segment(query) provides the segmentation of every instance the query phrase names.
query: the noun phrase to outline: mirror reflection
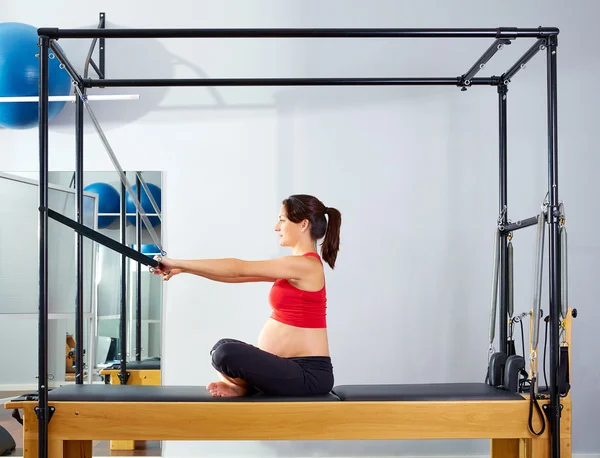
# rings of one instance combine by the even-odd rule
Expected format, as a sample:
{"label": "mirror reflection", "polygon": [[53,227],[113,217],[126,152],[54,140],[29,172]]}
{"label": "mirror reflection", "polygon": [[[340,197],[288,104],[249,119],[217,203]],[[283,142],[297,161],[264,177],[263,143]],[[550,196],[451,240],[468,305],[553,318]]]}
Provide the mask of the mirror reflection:
{"label": "mirror reflection", "polygon": [[[147,361],[160,362],[161,349],[162,281],[143,265],[122,255],[100,243],[83,236],[83,342],[76,341],[76,232],[71,228],[49,218],[49,259],[48,288],[49,310],[49,363],[50,387],[75,381],[77,349],[80,345],[83,356],[83,383],[108,382],[106,368],[117,367],[123,355],[126,362]],[[3,366],[12,368],[0,374],[0,385],[11,390],[37,390],[38,357],[38,176],[37,172],[0,173],[0,203],[10,218],[4,218],[0,230],[0,323],[4,330],[0,337],[3,348],[19,348],[20,359],[6,351],[1,357]],[[83,224],[115,241],[152,257],[160,252],[162,219],[161,205],[163,186],[162,173],[153,171],[129,171],[125,173],[151,227],[145,225],[128,191],[115,171],[84,172]],[[74,171],[49,171],[49,208],[76,221],[76,197]]]}

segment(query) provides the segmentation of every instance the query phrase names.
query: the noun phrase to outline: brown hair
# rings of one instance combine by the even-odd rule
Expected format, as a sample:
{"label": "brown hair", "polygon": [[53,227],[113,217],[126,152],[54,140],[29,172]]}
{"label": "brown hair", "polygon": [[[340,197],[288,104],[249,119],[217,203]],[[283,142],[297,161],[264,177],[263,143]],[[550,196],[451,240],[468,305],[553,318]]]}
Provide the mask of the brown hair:
{"label": "brown hair", "polygon": [[299,223],[306,218],[310,223],[310,234],[313,240],[317,240],[324,237],[321,247],[322,257],[325,262],[327,262],[332,269],[334,268],[340,243],[341,214],[337,209],[330,207],[326,207],[320,200],[313,196],[304,194],[296,194],[284,199],[282,203],[286,208],[287,216],[289,220],[295,223]]}

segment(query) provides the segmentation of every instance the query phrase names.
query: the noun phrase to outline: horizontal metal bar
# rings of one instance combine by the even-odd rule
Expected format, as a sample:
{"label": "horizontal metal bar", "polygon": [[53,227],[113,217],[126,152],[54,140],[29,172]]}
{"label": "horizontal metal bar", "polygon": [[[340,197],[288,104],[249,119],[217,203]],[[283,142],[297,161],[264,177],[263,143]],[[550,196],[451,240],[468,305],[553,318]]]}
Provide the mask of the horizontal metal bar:
{"label": "horizontal metal bar", "polygon": [[[98,216],[120,216],[121,214],[122,213],[112,212],[100,212],[99,211]],[[145,213],[147,217],[154,216],[161,216],[157,213]],[[126,216],[134,216],[138,213],[132,212],[128,212],[127,211]]]}
{"label": "horizontal metal bar", "polygon": [[[112,101],[135,100],[139,100],[139,94],[118,94],[114,95],[86,95],[87,100],[92,101]],[[38,102],[39,100],[39,96],[37,96],[0,97],[0,103],[11,103]],[[49,96],[48,98],[49,102],[75,102],[78,98],[75,96]]]}
{"label": "horizontal metal bar", "polygon": [[[428,86],[439,85],[460,86],[460,77],[450,77],[448,78],[242,78],[234,79],[230,78],[212,79],[205,78],[187,79],[124,79],[84,80],[84,86],[89,88],[94,87],[155,87],[212,86],[372,86],[401,85],[424,85]],[[496,85],[501,80],[497,77],[489,78],[475,78],[471,81],[471,85]]]}
{"label": "horizontal metal bar", "polygon": [[538,224],[538,216],[527,218],[527,219],[504,225],[501,229],[502,232],[506,233]]}
{"label": "horizontal metal bar", "polygon": [[84,236],[134,260],[139,262],[147,266],[154,267],[158,267],[158,261],[137,251],[110,238],[57,212],[51,209],[48,209],[48,216],[58,222],[70,227]]}
{"label": "horizontal metal bar", "polygon": [[148,28],[134,29],[75,29],[39,28],[37,34],[55,39],[64,38],[517,38],[521,37],[532,38],[540,38],[559,34],[559,29],[554,27],[519,28],[512,27],[501,27],[497,28],[326,28],[294,28],[284,29],[280,28],[246,29],[199,29],[195,28],[163,29]]}
{"label": "horizontal metal bar", "polygon": [[[36,310],[36,312],[26,313],[0,313],[0,321],[7,318],[12,319],[34,319],[37,321],[39,318],[39,314]],[[55,312],[57,313],[48,312],[48,320],[69,320],[73,319],[74,313],[66,312]],[[84,318],[89,319],[94,318],[95,314],[92,312],[84,312],[83,315]]]}

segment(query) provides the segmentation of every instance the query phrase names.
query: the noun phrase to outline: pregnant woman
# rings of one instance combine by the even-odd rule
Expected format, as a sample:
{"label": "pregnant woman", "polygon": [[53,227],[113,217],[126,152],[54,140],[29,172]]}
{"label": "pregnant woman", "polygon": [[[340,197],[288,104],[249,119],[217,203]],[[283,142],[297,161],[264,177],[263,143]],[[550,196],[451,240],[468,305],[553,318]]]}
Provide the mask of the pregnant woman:
{"label": "pregnant woman", "polygon": [[[291,248],[291,255],[268,260],[250,261],[232,258],[216,259],[182,260],[157,257],[160,265],[153,271],[167,280],[180,273],[194,274],[214,281],[230,283],[255,282],[272,282],[268,299],[272,311],[259,336],[257,346],[234,339],[220,339],[211,350],[212,363],[220,378],[206,386],[213,396],[241,396],[259,393],[282,396],[302,396],[326,394],[332,389],[334,382],[333,369],[329,350],[326,315],[327,295],[323,261],[334,269],[340,242],[341,213],[336,209],[326,206],[314,196],[298,194],[283,200],[275,230],[279,237],[279,245]],[[322,239],[320,256],[316,245]]]}

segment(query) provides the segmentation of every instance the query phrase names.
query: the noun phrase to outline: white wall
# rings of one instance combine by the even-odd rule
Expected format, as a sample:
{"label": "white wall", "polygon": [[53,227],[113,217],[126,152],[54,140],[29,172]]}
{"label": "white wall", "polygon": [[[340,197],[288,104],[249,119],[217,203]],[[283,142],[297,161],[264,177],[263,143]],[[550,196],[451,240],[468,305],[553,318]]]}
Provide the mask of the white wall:
{"label": "white wall", "polygon": [[[280,255],[272,230],[281,198],[293,192],[314,193],[343,212],[342,246],[336,271],[328,275],[330,336],[337,383],[403,383],[441,381],[484,380],[486,361],[493,230],[497,215],[497,94],[487,87],[461,92],[455,88],[293,88],[138,89],[122,91],[143,94],[140,101],[97,105],[98,116],[124,169],[164,170],[163,239],[169,255],[177,257],[237,257],[255,259]],[[110,26],[137,27],[366,27],[559,26],[559,111],[560,195],[566,204],[570,245],[570,300],[583,317],[575,321],[573,362],[574,453],[600,453],[597,430],[599,364],[592,348],[597,341],[594,325],[600,317],[593,301],[598,295],[598,243],[594,233],[600,219],[593,209],[593,180],[600,164],[594,142],[597,95],[592,80],[599,70],[591,33],[600,8],[587,2],[402,2],[382,1],[356,4],[305,0],[298,2],[235,2],[222,9],[215,2],[109,3],[104,7]],[[107,43],[107,72],[110,77],[193,76],[456,76],[466,71],[488,45],[489,41],[279,40],[216,41],[150,40]],[[205,384],[213,379],[208,352],[214,340],[226,336],[254,341],[267,313],[267,285],[219,285],[193,278],[177,278],[165,290],[164,384]],[[509,89],[509,217],[515,220],[535,215],[546,192],[545,58],[541,53],[515,78]],[[383,443],[305,442],[167,443],[164,456],[367,456],[487,454],[487,441]],[[13,1],[6,3],[4,19],[61,27],[93,26],[98,12],[94,6],[61,1],[31,7]],[[1,131],[1,171],[37,169],[37,132]],[[534,230],[516,233],[516,312],[528,310],[531,304]],[[73,108],[67,107],[52,128],[50,167],[56,171],[73,168]],[[110,170],[112,165],[88,124],[86,170]],[[530,44],[522,41],[503,51],[485,73],[501,74]],[[89,43],[60,41],[79,69]]]}

